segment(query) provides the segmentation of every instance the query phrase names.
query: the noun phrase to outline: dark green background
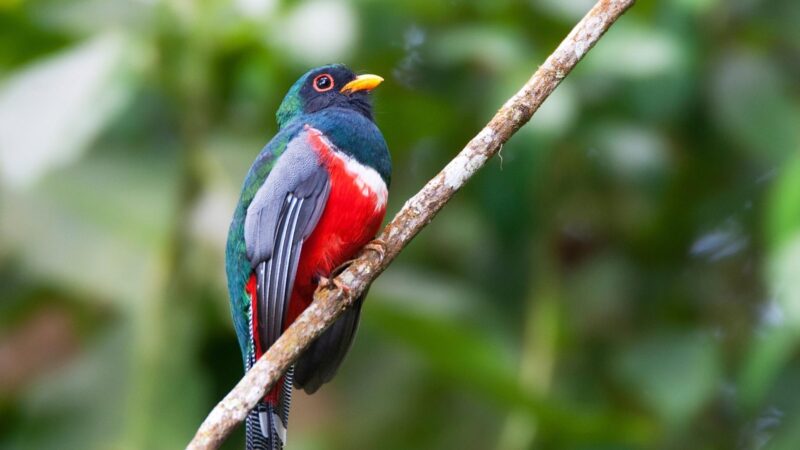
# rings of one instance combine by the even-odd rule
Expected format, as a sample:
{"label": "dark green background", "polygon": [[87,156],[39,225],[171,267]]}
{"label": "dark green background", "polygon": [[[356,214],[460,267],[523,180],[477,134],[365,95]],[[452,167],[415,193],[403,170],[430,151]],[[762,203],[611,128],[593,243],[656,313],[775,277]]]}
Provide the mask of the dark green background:
{"label": "dark green background", "polygon": [[[800,3],[795,0],[642,0],[608,32],[536,115],[456,197],[373,286],[356,343],[335,381],[312,397],[296,394],[289,435],[289,450],[336,449],[798,449],[800,443]],[[390,216],[464,145],[533,72],[593,2],[582,0],[280,2],[276,0],[199,1],[181,0],[0,0],[0,447],[11,449],[182,449],[207,412],[239,378],[241,362],[227,307],[222,252],[227,225],[246,168],[275,131],[274,112],[290,84],[311,66],[340,61],[387,78],[375,94],[376,119],[388,140],[394,163]],[[224,448],[243,448],[239,429]]]}

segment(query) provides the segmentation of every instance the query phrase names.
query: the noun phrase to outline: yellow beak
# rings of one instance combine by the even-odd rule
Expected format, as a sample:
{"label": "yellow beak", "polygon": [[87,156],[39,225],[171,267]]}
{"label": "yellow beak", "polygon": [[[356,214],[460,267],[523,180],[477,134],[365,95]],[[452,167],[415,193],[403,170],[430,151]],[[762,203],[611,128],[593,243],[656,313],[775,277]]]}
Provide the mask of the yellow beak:
{"label": "yellow beak", "polygon": [[359,91],[369,91],[373,89],[383,82],[383,78],[377,75],[370,74],[358,75],[354,80],[353,80],[343,86],[340,92],[346,94]]}

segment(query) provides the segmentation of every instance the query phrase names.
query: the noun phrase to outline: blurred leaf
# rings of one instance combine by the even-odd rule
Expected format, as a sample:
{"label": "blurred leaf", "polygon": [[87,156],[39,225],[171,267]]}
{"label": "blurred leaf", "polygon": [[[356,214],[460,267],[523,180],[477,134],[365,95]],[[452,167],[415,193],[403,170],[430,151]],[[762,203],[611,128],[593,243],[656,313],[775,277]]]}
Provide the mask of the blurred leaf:
{"label": "blurred leaf", "polygon": [[768,59],[749,53],[731,53],[717,64],[713,73],[714,79],[711,88],[712,111],[719,127],[729,136],[728,142],[748,152],[754,160],[770,163],[779,163],[800,148],[800,106],[794,102],[789,80],[782,75],[778,66]]}
{"label": "blurred leaf", "polygon": [[[364,310],[364,323],[386,335],[396,338],[410,346],[437,372],[448,379],[502,406],[507,411],[522,411],[532,414],[548,427],[555,427],[572,430],[576,439],[606,437],[639,442],[651,433],[649,425],[637,420],[612,414],[608,416],[586,409],[582,409],[542,397],[540,393],[525,388],[519,383],[513,356],[506,352],[507,346],[502,344],[497,336],[487,333],[483,322],[479,320],[473,325],[460,319],[449,316],[439,317],[406,307],[406,296],[390,301],[373,295],[369,305]],[[607,426],[611,423],[617,424],[613,430]]]}
{"label": "blurred leaf", "polygon": [[0,0],[0,11],[5,10],[10,10],[14,8],[18,7],[22,0]]}
{"label": "blurred leaf", "polygon": [[609,74],[629,78],[643,78],[683,71],[687,65],[687,50],[679,40],[678,36],[666,30],[647,26],[633,20],[625,20],[618,22],[586,57],[580,68],[594,74]]}
{"label": "blurred leaf", "polygon": [[762,444],[760,448],[771,450],[796,450],[800,445],[800,415],[796,410],[793,414],[779,422],[774,438],[768,434],[762,437]]}
{"label": "blurred leaf", "polygon": [[38,275],[57,282],[71,290],[86,294],[81,297],[87,301],[95,299],[131,306],[133,301],[154,293],[159,272],[159,249],[166,237],[173,201],[174,181],[167,158],[157,158],[162,163],[140,165],[147,159],[118,156],[111,158],[92,158],[90,162],[74,168],[57,171],[55,176],[28,192],[6,192],[0,205],[0,241],[23,261],[26,267]]}
{"label": "blurred leaf", "polygon": [[546,12],[565,21],[573,22],[579,20],[596,3],[592,0],[540,0],[531,4],[538,9]]}
{"label": "blurred leaf", "polygon": [[796,233],[794,237],[775,251],[771,259],[770,270],[770,290],[776,301],[775,305],[778,310],[778,319],[761,325],[760,334],[752,343],[748,350],[740,381],[743,401],[751,407],[767,393],[776,377],[792,356],[800,338],[800,233]]}
{"label": "blurred leaf", "polygon": [[634,344],[618,359],[617,370],[623,382],[630,385],[646,405],[660,415],[670,425],[679,427],[689,423],[715,392],[721,368],[720,356],[716,345],[707,337],[694,334],[653,335],[640,342]]}
{"label": "blurred leaf", "polygon": [[718,4],[720,0],[677,0],[675,3],[679,6],[684,8],[689,11],[696,14],[703,14],[713,10]]}
{"label": "blurred leaf", "polygon": [[496,338],[484,334],[474,328],[439,320],[382,302],[377,301],[365,311],[365,320],[378,327],[384,333],[400,339],[421,354],[430,365],[448,377],[510,408],[527,402],[517,382],[516,372],[511,355],[503,352],[504,346],[493,344]]}
{"label": "blurred leaf", "polygon": [[782,170],[770,191],[768,208],[766,212],[767,216],[767,233],[765,237],[771,248],[775,251],[779,251],[781,247],[800,233],[800,157],[794,157]]}
{"label": "blurred leaf", "polygon": [[[334,382],[294,405],[289,433],[292,448],[418,450],[495,448],[504,418],[512,410],[517,447],[560,450],[703,449],[797,449],[798,335],[798,144],[800,104],[796,87],[800,3],[795,0],[677,0],[673,2],[638,2],[609,32],[487,169],[462,191],[374,285],[364,311],[362,332]],[[342,60],[358,71],[381,73],[388,81],[373,95],[375,118],[392,151],[394,170],[389,215],[441,168],[531,74],[595,0],[480,1],[268,0],[201,1],[171,0],[0,0],[0,301],[3,326],[12,326],[34,305],[51,302],[76,314],[81,355],[65,371],[34,376],[25,389],[0,400],[0,448],[181,449],[201,418],[240,376],[240,361],[227,306],[223,249],[232,207],[252,159],[275,132],[274,111],[296,76],[318,63]],[[548,349],[531,359],[529,336]],[[243,433],[237,431],[225,448],[243,448]],[[547,315],[548,302],[564,314]]]}
{"label": "blurred leaf", "polygon": [[520,58],[527,54],[526,46],[522,44],[525,40],[520,38],[515,29],[507,27],[501,28],[494,28],[476,24],[464,26],[447,30],[434,38],[431,45],[431,56],[435,61],[447,65],[470,63],[475,63],[495,71],[502,72],[516,65]]}
{"label": "blurred leaf", "polygon": [[[787,327],[800,335],[800,221],[798,215],[798,203],[777,203],[776,208],[787,207],[786,211],[776,212],[774,217],[778,217],[783,222],[778,225],[780,234],[774,238],[781,243],[772,253],[769,279],[772,293],[782,307]],[[776,186],[776,193],[780,194],[785,193],[791,198],[799,199],[796,191],[788,193],[783,189],[796,185],[796,178],[792,181],[783,181]],[[795,177],[799,174],[798,169],[800,165],[794,164],[791,169],[786,171],[785,176]]]}
{"label": "blurred leaf", "polygon": [[284,48],[287,57],[293,58],[304,65],[319,65],[347,59],[359,35],[359,24],[355,10],[349,3],[335,0],[314,0],[296,4],[276,25],[270,29],[269,42],[276,42]]}
{"label": "blurred leaf", "polygon": [[73,0],[48,4],[47,8],[34,8],[34,15],[49,28],[65,30],[77,34],[112,32],[124,27],[140,27],[146,25],[148,20],[153,20],[152,14],[153,6],[158,2],[152,1],[122,0]]}
{"label": "blurred leaf", "polygon": [[183,298],[152,298],[146,300],[149,304],[140,305],[141,311],[137,312],[134,335],[136,348],[132,351],[136,365],[132,368],[131,382],[127,385],[128,404],[126,428],[122,436],[124,443],[123,448],[169,449],[180,448],[188,442],[207,413],[205,408],[209,405],[207,379],[195,358],[198,329],[193,310],[186,311],[182,306]]}
{"label": "blurred leaf", "polygon": [[767,240],[771,245],[769,274],[768,279],[775,319],[760,324],[760,333],[749,348],[741,376],[742,396],[746,404],[751,406],[765,395],[779,372],[792,356],[800,338],[800,183],[800,159],[796,158],[791,164],[785,167],[770,193],[770,200],[767,212]]}
{"label": "blurred leaf", "polygon": [[66,450],[115,448],[125,422],[127,386],[129,386],[131,334],[130,329],[123,323],[117,323],[113,328],[99,335],[80,358],[73,361],[70,365],[34,384],[23,396],[23,420],[18,432],[12,438],[12,449],[61,449]]}
{"label": "blurred leaf", "polygon": [[396,309],[404,309],[416,314],[447,321],[459,320],[470,321],[480,320],[485,330],[491,325],[499,325],[499,317],[496,311],[485,307],[485,297],[479,293],[464,286],[460,280],[445,277],[440,274],[431,273],[427,271],[417,270],[398,264],[393,270],[378,278],[369,291],[378,299],[376,301]]}
{"label": "blurred leaf", "polygon": [[612,336],[617,333],[627,324],[626,315],[630,313],[633,294],[636,288],[636,280],[631,274],[630,262],[619,255],[607,254],[600,254],[585,263],[575,270],[565,282],[565,288],[569,295],[566,300],[569,307],[569,322],[575,323],[585,335],[601,337],[605,334]]}
{"label": "blurred leaf", "polygon": [[103,35],[29,66],[6,79],[0,87],[0,180],[12,186],[19,187],[31,185],[50,170],[68,163],[77,158],[124,104],[131,93],[129,84],[124,81],[127,54],[125,38],[119,36]]}
{"label": "blurred leaf", "polygon": [[277,9],[279,1],[275,0],[236,0],[234,3],[237,9],[242,15],[245,18],[262,18],[270,16]]}
{"label": "blurred leaf", "polygon": [[644,186],[651,185],[663,179],[671,164],[667,144],[662,136],[655,130],[629,124],[611,123],[600,123],[597,127],[598,135],[595,141],[598,149],[596,156],[602,165],[617,178]]}

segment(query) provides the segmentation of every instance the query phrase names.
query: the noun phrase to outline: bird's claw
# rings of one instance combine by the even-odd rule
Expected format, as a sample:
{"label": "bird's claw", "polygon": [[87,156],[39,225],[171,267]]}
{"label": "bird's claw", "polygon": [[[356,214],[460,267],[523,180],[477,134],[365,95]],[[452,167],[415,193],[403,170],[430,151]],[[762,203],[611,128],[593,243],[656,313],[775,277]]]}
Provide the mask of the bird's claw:
{"label": "bird's claw", "polygon": [[[350,296],[351,290],[336,278],[339,275],[352,264],[354,260],[348,260],[331,271],[328,277],[320,275],[318,277],[318,286],[327,289],[333,290],[338,289],[342,291],[346,296]],[[375,239],[364,246],[364,250],[374,251],[382,259],[386,253],[386,242],[381,239]]]}
{"label": "bird's claw", "polygon": [[340,289],[346,296],[350,297],[350,288],[345,285],[340,281],[336,278],[330,278],[323,276],[319,276],[319,281],[318,285],[326,289],[333,290]]}
{"label": "bird's claw", "polygon": [[386,243],[383,239],[376,238],[364,246],[364,250],[368,250],[373,251],[377,254],[380,259],[384,259],[386,252]]}

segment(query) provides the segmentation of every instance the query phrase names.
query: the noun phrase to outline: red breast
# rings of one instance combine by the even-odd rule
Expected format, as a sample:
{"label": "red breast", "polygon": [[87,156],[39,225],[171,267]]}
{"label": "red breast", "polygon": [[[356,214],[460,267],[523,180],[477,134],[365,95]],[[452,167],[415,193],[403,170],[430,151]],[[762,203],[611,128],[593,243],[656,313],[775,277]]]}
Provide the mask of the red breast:
{"label": "red breast", "polygon": [[287,319],[287,327],[312,301],[318,275],[327,276],[331,271],[355,256],[357,252],[375,236],[384,218],[388,192],[385,184],[377,172],[343,153],[337,151],[318,130],[310,128],[309,133],[311,144],[318,153],[330,176],[331,188],[325,209],[316,227],[303,246]]}

